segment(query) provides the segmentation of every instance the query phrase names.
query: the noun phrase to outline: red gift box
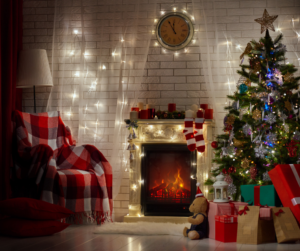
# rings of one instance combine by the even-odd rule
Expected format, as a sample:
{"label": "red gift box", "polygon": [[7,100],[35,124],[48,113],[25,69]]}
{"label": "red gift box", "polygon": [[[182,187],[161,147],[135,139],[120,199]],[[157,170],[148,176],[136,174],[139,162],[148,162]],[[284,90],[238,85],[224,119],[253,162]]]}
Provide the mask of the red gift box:
{"label": "red gift box", "polygon": [[300,164],[284,164],[282,165],[277,165],[273,170],[269,171],[269,175],[275,188],[278,195],[284,207],[289,207],[293,213],[299,224],[300,224]]}
{"label": "red gift box", "polygon": [[223,242],[236,242],[237,236],[237,228],[238,216],[236,215],[224,215],[222,216],[215,216],[215,240]]}

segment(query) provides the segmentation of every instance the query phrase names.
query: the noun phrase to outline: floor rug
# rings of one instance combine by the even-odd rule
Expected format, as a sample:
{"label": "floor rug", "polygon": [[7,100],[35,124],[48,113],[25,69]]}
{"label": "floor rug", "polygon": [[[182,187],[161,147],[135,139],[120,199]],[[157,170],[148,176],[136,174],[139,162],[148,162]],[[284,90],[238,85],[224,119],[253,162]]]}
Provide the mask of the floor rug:
{"label": "floor rug", "polygon": [[184,224],[166,223],[153,223],[145,222],[131,223],[127,223],[123,222],[121,223],[115,222],[117,223],[107,223],[97,227],[95,233],[98,234],[118,234],[141,235],[183,235],[183,231],[184,227],[190,228],[190,224],[188,223]]}

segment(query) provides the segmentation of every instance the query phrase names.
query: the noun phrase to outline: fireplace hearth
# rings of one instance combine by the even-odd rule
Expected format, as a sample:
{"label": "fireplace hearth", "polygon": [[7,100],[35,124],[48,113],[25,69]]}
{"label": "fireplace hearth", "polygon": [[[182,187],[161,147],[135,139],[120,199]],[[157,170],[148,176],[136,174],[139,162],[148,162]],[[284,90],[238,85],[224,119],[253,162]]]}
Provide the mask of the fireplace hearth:
{"label": "fireplace hearth", "polygon": [[184,144],[143,144],[142,149],[143,159],[141,165],[141,177],[144,182],[141,186],[141,197],[142,211],[145,216],[185,216],[190,215],[189,206],[195,196],[196,186],[196,180],[190,177],[196,177],[196,152],[190,152]]}

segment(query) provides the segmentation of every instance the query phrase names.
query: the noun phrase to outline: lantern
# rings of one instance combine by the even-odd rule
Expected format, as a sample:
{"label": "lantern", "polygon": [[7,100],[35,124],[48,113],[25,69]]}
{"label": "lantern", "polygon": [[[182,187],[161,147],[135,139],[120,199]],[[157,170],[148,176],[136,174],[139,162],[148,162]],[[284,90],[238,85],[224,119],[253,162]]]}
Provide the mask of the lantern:
{"label": "lantern", "polygon": [[225,176],[221,173],[217,176],[216,177],[216,181],[213,185],[214,189],[214,202],[228,202],[228,194],[227,187],[228,189],[228,184],[225,180],[224,182]]}

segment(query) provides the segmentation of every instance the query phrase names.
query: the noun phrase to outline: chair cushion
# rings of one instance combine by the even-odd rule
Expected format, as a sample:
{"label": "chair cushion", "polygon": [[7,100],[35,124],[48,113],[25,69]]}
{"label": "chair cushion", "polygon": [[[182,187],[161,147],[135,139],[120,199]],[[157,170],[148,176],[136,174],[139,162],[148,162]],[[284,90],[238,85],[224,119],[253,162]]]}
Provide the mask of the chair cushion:
{"label": "chair cushion", "polygon": [[56,220],[68,217],[74,212],[66,208],[43,201],[33,199],[29,198],[16,198],[14,199],[10,199],[0,202],[0,214],[15,217],[27,219],[40,220]]}
{"label": "chair cushion", "polygon": [[57,221],[43,221],[29,220],[17,218],[5,218],[7,219],[0,220],[0,234],[13,237],[34,237],[50,235],[59,232],[63,230],[69,226],[69,224],[64,223]]}

